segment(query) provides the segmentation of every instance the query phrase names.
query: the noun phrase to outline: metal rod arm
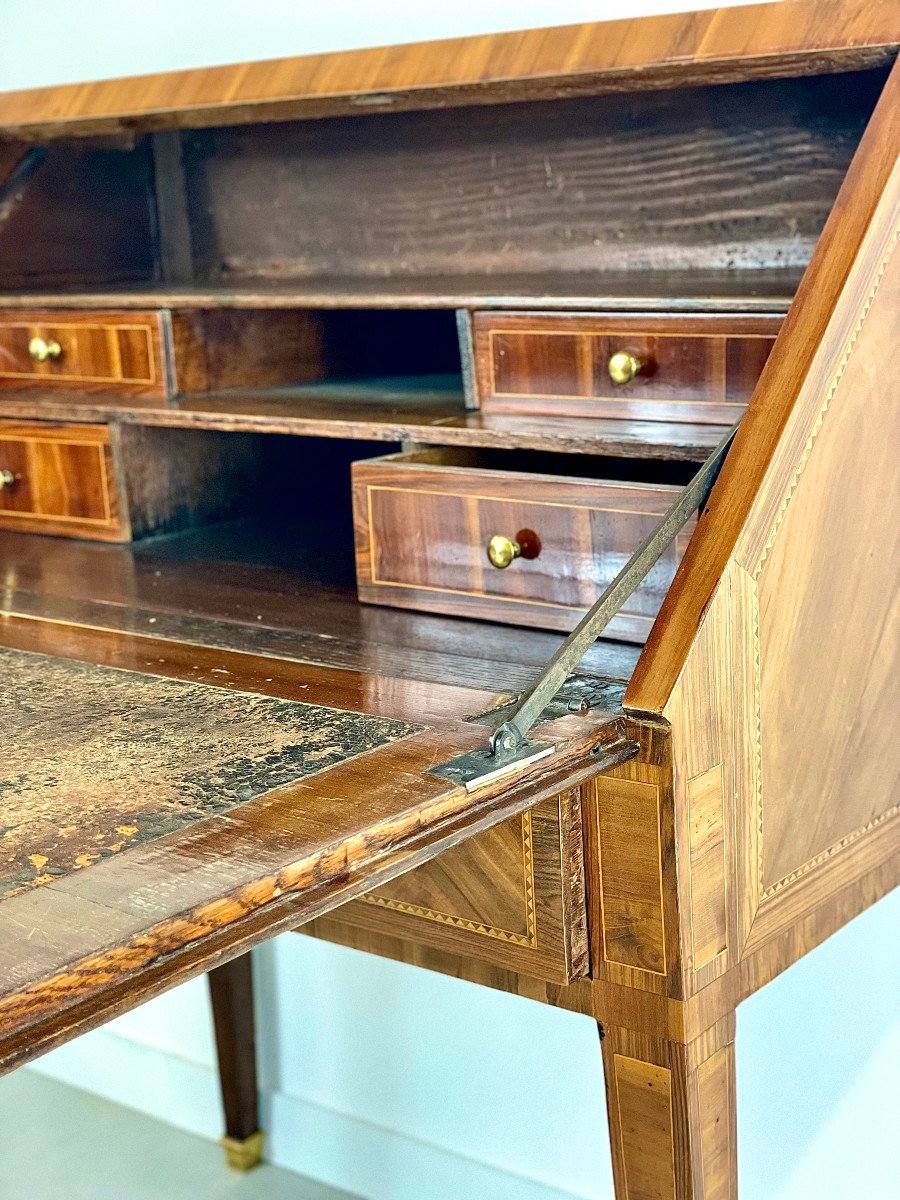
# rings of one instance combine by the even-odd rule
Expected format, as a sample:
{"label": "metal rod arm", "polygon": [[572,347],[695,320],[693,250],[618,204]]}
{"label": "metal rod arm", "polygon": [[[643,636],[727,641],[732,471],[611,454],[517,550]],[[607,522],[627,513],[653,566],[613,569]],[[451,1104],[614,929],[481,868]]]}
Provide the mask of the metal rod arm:
{"label": "metal rod arm", "polygon": [[675,538],[693,512],[702,506],[708,497],[737,429],[736,424],[722,440],[690,482],[686,485],[659,524],[635,552],[619,573],[554,654],[540,678],[522,697],[515,712],[493,734],[490,745],[492,753],[502,756],[516,750],[525,740],[528,732],[588,650]]}

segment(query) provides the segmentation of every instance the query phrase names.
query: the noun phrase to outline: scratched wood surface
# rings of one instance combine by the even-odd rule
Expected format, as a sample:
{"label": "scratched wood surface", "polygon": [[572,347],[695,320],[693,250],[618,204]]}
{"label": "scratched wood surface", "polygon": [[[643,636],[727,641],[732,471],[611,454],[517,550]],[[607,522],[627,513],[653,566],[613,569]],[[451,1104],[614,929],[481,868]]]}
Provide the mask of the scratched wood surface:
{"label": "scratched wood surface", "polygon": [[246,693],[225,692],[214,687],[8,649],[0,647],[0,726],[3,730],[3,755],[0,770],[0,896],[45,883],[130,847],[148,841],[421,730],[408,722]]}
{"label": "scratched wood surface", "polygon": [[[326,912],[559,793],[629,752],[616,714],[560,717],[536,731],[557,750],[549,759],[472,792],[428,772],[448,757],[485,745],[485,728],[463,720],[495,703],[497,694],[438,683],[425,683],[6,615],[0,622],[5,692],[22,684],[6,666],[28,659],[32,697],[25,696],[15,729],[0,716],[0,759],[16,753],[5,765],[8,795],[53,797],[58,760],[83,787],[82,810],[70,824],[93,822],[105,793],[114,829],[123,803],[155,791],[155,780],[190,779],[189,805],[209,786],[210,807],[179,827],[31,887],[0,892],[0,1073],[247,949],[263,939]],[[289,714],[302,731],[336,719],[342,731],[333,743],[307,740],[272,716]],[[167,722],[177,748],[162,750],[151,720]],[[94,680],[93,705],[71,681],[81,678],[77,664]],[[178,732],[177,709],[189,710],[190,736]],[[291,746],[305,746],[306,763],[292,761]],[[72,713],[95,723],[92,741]],[[66,660],[63,678],[52,676],[53,658]],[[29,806],[21,803],[20,824],[30,822]]]}

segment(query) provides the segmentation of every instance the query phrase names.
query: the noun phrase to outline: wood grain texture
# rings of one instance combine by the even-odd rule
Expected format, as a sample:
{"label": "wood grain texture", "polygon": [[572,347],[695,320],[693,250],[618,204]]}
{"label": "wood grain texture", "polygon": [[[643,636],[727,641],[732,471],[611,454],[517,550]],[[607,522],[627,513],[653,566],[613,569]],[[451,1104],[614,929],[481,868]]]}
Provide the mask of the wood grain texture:
{"label": "wood grain texture", "polygon": [[673,1147],[674,1129],[671,1069],[624,1055],[615,1054],[612,1062],[625,1196],[629,1200],[676,1200],[675,1166]]}
{"label": "wood grain texture", "polygon": [[[487,469],[446,451],[430,451],[354,463],[353,484],[359,594],[362,600],[565,630],[572,629],[665,511],[677,492],[667,485],[635,484]],[[691,530],[689,526],[607,628],[610,636],[639,641],[646,635]],[[497,534],[522,544],[523,554],[504,570],[493,568],[486,555],[487,544]]]}
{"label": "wood grain texture", "polygon": [[174,407],[150,408],[125,400],[107,401],[77,393],[3,392],[0,401],[2,413],[21,419],[122,421],[143,426],[216,430],[232,433],[281,433],[304,437],[323,437],[396,443],[408,441],[430,444],[507,450],[513,448],[542,451],[688,462],[701,462],[720,441],[724,431],[721,426],[580,418],[531,417],[464,411],[462,395],[455,387],[436,389],[432,381],[406,380],[314,384],[291,388],[194,394],[176,399]]}
{"label": "wood grain texture", "polygon": [[[758,720],[762,837],[760,869],[764,900],[900,811],[897,790],[900,772],[895,740],[883,727],[899,656],[897,599],[900,582],[900,539],[890,514],[900,500],[892,447],[900,440],[899,387],[877,367],[880,348],[900,342],[900,173],[894,187],[893,229],[838,375],[813,411],[797,412],[776,462],[780,479],[802,442],[803,448],[780,498],[777,489],[759,498],[738,547],[737,562],[754,577],[757,592]],[[788,756],[773,728],[781,713],[809,730]],[[855,628],[852,640],[845,637],[833,619],[838,612]],[[841,504],[841,496],[854,495],[854,505]],[[823,812],[821,797],[836,798]]]}
{"label": "wood grain texture", "polygon": [[487,960],[438,949],[419,940],[405,939],[366,929],[345,922],[339,911],[305,923],[297,932],[369,953],[489,987],[541,1003],[547,1003],[586,1015],[593,1015],[591,984],[584,978],[562,985],[509,970]]}
{"label": "wood grain texture", "polygon": [[421,726],[219,689],[0,648],[0,669],[5,683],[0,700],[5,747],[0,793],[0,823],[5,830],[0,891],[8,895],[64,877],[92,863],[143,844],[353,757],[421,731]]}
{"label": "wood grain texture", "polygon": [[202,310],[177,310],[171,314],[173,393],[193,393],[235,388],[262,388],[318,379],[325,375],[322,319],[316,312]]}
{"label": "wood grain texture", "polygon": [[[724,568],[663,712],[672,725],[679,844],[697,847],[690,819],[690,783],[721,767],[725,877],[734,889],[717,884],[723,865],[718,853],[702,870],[706,921],[714,914],[719,951],[694,959],[692,988],[703,988],[794,926],[800,928],[830,898],[870,876],[874,886],[855,895],[876,894],[898,879],[897,754],[882,717],[898,657],[895,608],[900,550],[889,514],[896,488],[891,453],[897,398],[893,377],[878,370],[880,347],[897,341],[900,283],[896,246],[900,235],[900,132],[890,112],[877,117],[868,151],[853,169],[859,177],[890,160],[876,195],[854,196],[852,206],[866,206],[868,219],[862,231],[852,210],[847,222],[859,236],[852,263],[843,261],[844,242],[826,241],[820,296],[833,302],[817,313],[820,328],[786,412],[766,449],[766,462],[744,462],[744,471],[765,470],[734,537]],[[662,639],[638,665],[625,705],[646,701],[667,678],[673,663],[658,656],[662,645],[677,659],[679,643],[667,607],[675,591],[688,608],[698,600],[692,582],[677,577],[655,628]],[[709,542],[744,502],[745,473],[731,474],[697,530],[699,586],[722,544]],[[761,445],[764,403],[772,416],[765,371],[743,452]],[[699,858],[692,856],[690,873],[679,871],[680,909],[695,913]],[[741,471],[740,444],[728,472]],[[895,76],[888,85],[890,99],[900,82]]]}
{"label": "wood grain texture", "polygon": [[196,282],[236,285],[272,280],[434,278],[505,276],[684,270],[802,269],[808,260],[884,78],[882,72],[680,91],[660,102],[659,95],[580,100],[427,113],[356,116],[321,122],[197,131],[185,135],[184,160]]}
{"label": "wood grain texture", "polygon": [[577,791],[556,798],[457,847],[430,863],[336,911],[331,920],[469,958],[484,960],[502,971],[512,971],[554,983],[565,983],[587,972],[588,952],[584,902],[583,857],[580,798]]}
{"label": "wood grain texture", "polygon": [[[359,604],[351,569],[343,582],[332,580],[301,524],[273,532],[264,520],[190,529],[178,537],[117,546],[0,533],[0,552],[8,581],[0,607],[3,612],[132,634],[153,633],[158,639],[241,652],[386,677],[485,689],[493,699],[511,696],[533,682],[562,639],[562,635]],[[578,668],[586,674],[618,680],[622,689],[637,657],[636,647],[605,641],[592,648]]]}
{"label": "wood grain texture", "polygon": [[131,538],[136,539],[153,534],[165,534],[254,512],[259,476],[262,469],[262,447],[259,438],[253,435],[234,438],[225,434],[129,425],[110,425],[109,436],[118,478],[121,505],[127,508]]}
{"label": "wood grain texture", "polygon": [[735,79],[813,73],[886,60],[897,45],[896,23],[891,3],[851,0],[789,0],[777,6],[763,5],[481,36],[193,70],[8,93],[0,95],[0,131],[39,138],[128,130],[245,122],[342,113],[357,107],[418,108],[544,96],[667,87],[703,79]]}
{"label": "wood grain texture", "polygon": [[632,679],[628,702],[641,711],[662,712],[688,657],[703,614],[719,584],[755,500],[770,473],[773,456],[804,388],[823,384],[839,360],[865,300],[857,294],[860,286],[866,291],[879,266],[872,263],[867,249],[870,228],[885,221],[882,202],[896,164],[900,139],[900,69],[894,68],[852,163],[793,304],[775,344],[708,505],[706,517],[667,596],[646,649]]}
{"label": "wood grain texture", "polygon": [[6,289],[64,290],[72,286],[115,287],[137,284],[148,286],[155,282],[155,239],[151,161],[146,146],[127,139],[125,144],[59,144],[48,148],[45,157],[0,221],[0,276]]}
{"label": "wood grain texture", "polygon": [[[738,1003],[768,983],[896,885],[891,866],[883,866],[862,880],[834,892],[826,902],[746,957],[734,968],[684,1000],[601,978],[577,979],[566,985],[554,984],[471,957],[438,949],[413,941],[357,928],[332,915],[313,922],[300,930],[331,941],[594,1017],[607,1030],[617,1025],[686,1046],[723,1020],[731,1018]],[[592,963],[596,963],[596,953],[592,949]]]}
{"label": "wood grain texture", "polygon": [[[780,325],[779,318],[620,318],[591,315],[478,313],[474,320],[476,369],[481,407],[487,411],[703,422],[732,425],[746,406]],[[622,351],[631,354],[642,364],[639,374],[629,383],[616,385],[609,379],[609,358]]]}
{"label": "wood grain texture", "polygon": [[249,953],[214,968],[207,976],[213,1020],[219,1076],[224,1111],[226,1136],[241,1142],[259,1130],[252,961]]}
{"label": "wood grain texture", "polygon": [[0,469],[13,473],[14,481],[0,489],[0,528],[110,541],[123,541],[222,519],[251,509],[260,462],[260,446],[257,438],[228,438],[225,434],[199,435],[186,430],[94,425],[0,422]]}
{"label": "wood grain texture", "polygon": [[[114,311],[68,312],[26,310],[0,313],[0,389],[31,387],[92,391],[111,391],[124,395],[163,397],[168,394],[168,366],[163,344],[165,314],[152,312],[118,313]],[[37,362],[29,356],[29,342],[37,337],[58,342],[61,348],[60,358]]]}
{"label": "wood grain texture", "polygon": [[[390,709],[397,721],[412,704],[423,719],[434,709],[440,723],[408,738],[247,801],[225,812],[4,900],[0,906],[2,975],[0,1062],[9,1067],[185,978],[231,957],[280,929],[321,913],[435,856],[438,852],[521,812],[598,769],[590,750],[600,740],[618,744],[618,725],[608,717],[564,718],[543,729],[559,746],[552,765],[470,794],[425,772],[447,755],[481,744],[484,730],[460,722],[453,712],[478,702],[478,692],[453,689],[373,689],[369,679],[362,708]],[[101,665],[112,660],[126,669],[146,663],[155,649],[154,674],[221,683],[223,703],[236,691],[273,695],[296,688],[296,667],[264,660],[261,673],[251,659],[174,647],[139,639],[5,618],[2,629],[7,647],[73,654]],[[355,689],[347,671],[322,675],[313,669],[309,693],[353,698]],[[455,694],[459,704],[441,704]]]}
{"label": "wood grain texture", "polygon": [[616,1195],[624,1200],[737,1200],[736,1117],[734,1074],[734,1018],[733,1013],[692,1042],[682,1045],[616,1026],[604,1026],[603,1051]]}
{"label": "wood grain texture", "polygon": [[795,268],[776,267],[739,271],[691,265],[690,270],[610,270],[480,275],[469,272],[437,277],[413,276],[338,278],[256,279],[214,284],[159,282],[123,285],[112,289],[86,285],[35,292],[20,288],[0,291],[0,308],[32,308],[43,305],[64,308],[242,308],[398,309],[463,308],[630,312],[707,312],[785,314],[803,272]]}
{"label": "wood grain texture", "polygon": [[157,132],[149,137],[153,166],[153,189],[157,230],[158,272],[161,282],[166,284],[189,283],[193,277],[193,253],[182,158],[182,135],[178,130]]}
{"label": "wood grain texture", "polygon": [[690,829],[689,853],[691,954],[694,970],[699,970],[727,948],[727,887],[725,833],[726,817],[723,764],[717,764],[688,781],[686,788]]}
{"label": "wood grain texture", "polygon": [[685,995],[682,973],[683,951],[679,919],[674,828],[675,821],[670,738],[664,725],[628,721],[629,736],[641,746],[637,757],[595,779],[585,789],[588,919],[592,934],[592,979],[608,984],[680,999]]}
{"label": "wood grain texture", "polygon": [[27,424],[0,421],[0,468],[15,477],[0,490],[0,527],[17,531],[29,531],[116,541],[126,540],[130,534],[126,514],[122,509],[108,430],[104,426]]}
{"label": "wood grain texture", "polygon": [[606,962],[666,976],[660,798],[658,787],[646,782],[617,779],[596,782],[598,833],[600,852],[600,897],[603,932],[603,953]]}

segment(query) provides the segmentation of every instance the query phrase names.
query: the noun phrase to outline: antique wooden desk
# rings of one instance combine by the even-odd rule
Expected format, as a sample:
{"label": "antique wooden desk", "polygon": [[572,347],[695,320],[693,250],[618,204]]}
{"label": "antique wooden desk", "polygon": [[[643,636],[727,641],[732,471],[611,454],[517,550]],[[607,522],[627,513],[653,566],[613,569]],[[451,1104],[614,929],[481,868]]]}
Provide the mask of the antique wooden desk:
{"label": "antique wooden desk", "polygon": [[[888,713],[897,663],[896,479],[900,181],[896,3],[787,0],[778,4],[220,68],[0,95],[0,708],[0,1064],[8,1070],[192,975],[210,971],[231,1154],[249,1164],[258,1153],[248,949],[292,927],[589,1014],[601,1027],[618,1200],[732,1200],[736,1194],[734,1020],[736,1006],[898,881],[897,737]],[[469,790],[432,770],[479,746],[744,408],[740,430],[708,504],[588,653],[538,731],[550,753]]]}

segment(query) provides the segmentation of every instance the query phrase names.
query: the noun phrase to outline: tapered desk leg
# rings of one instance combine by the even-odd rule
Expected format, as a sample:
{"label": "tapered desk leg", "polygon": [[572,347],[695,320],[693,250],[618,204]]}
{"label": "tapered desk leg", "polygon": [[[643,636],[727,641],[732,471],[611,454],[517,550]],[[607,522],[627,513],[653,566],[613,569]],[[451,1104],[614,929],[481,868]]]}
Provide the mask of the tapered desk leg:
{"label": "tapered desk leg", "polygon": [[251,955],[246,954],[210,971],[208,975],[216,1042],[220,1082],[225,1115],[226,1133],[221,1140],[230,1167],[237,1170],[249,1170],[261,1161],[263,1134],[258,1127],[258,1107]]}
{"label": "tapered desk leg", "polygon": [[614,1174],[617,1200],[737,1200],[734,1013],[690,1043],[684,1044],[652,1037],[622,1027],[606,1027],[602,1043]]}

